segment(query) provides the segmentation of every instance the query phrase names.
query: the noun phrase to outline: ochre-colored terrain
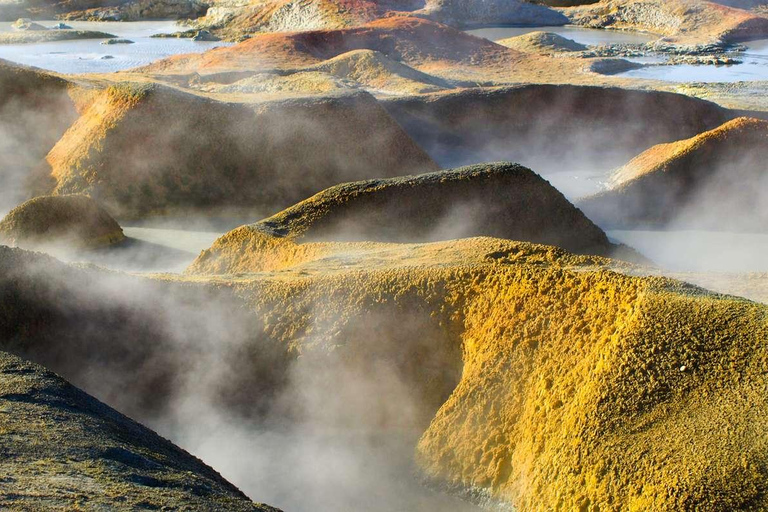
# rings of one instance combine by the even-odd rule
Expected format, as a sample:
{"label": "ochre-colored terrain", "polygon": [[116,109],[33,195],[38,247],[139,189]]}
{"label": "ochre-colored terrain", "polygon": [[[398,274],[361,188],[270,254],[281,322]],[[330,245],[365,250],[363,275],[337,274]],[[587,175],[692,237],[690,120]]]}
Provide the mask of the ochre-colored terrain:
{"label": "ochre-colored terrain", "polygon": [[180,210],[223,208],[241,209],[263,215],[278,210],[323,188],[343,181],[436,169],[435,164],[367,93],[343,93],[312,100],[289,100],[255,104],[217,101],[158,84],[126,83],[107,87],[85,106],[81,116],[52,148],[46,158],[51,173],[46,189],[55,194],[84,193],[96,198],[118,216],[129,217]]}
{"label": "ochre-colored terrain", "polygon": [[[165,298],[183,291],[186,306],[194,309],[196,319],[173,337],[145,316],[164,304],[139,292],[111,301],[99,300],[104,280],[117,278],[74,269],[38,268],[31,272],[29,260],[4,258],[5,273],[2,288],[16,298],[4,306],[5,326],[13,326],[18,351],[58,369],[73,381],[94,386],[107,374],[118,403],[131,404],[137,417],[163,422],[161,383],[186,382],[196,361],[206,361],[204,347],[217,347],[218,373],[206,377],[206,393],[222,397],[218,405],[232,414],[254,414],[266,407],[296,357],[364,369],[373,362],[393,365],[421,404],[414,425],[425,429],[416,449],[417,462],[433,480],[470,495],[488,495],[514,504],[521,510],[599,508],[603,510],[729,509],[762,505],[766,463],[764,445],[766,308],[742,299],[713,295],[673,280],[627,276],[628,268],[600,258],[573,256],[557,248],[486,238],[423,244],[333,244],[313,258],[277,265],[275,271],[233,276],[200,276],[132,285],[165,290]],[[221,304],[242,303],[232,309],[224,331],[196,332]],[[136,374],[137,364],[158,384],[133,388],[122,384]],[[99,331],[112,318],[121,318],[120,331],[101,345]],[[90,312],[71,308],[60,298],[72,296],[91,306]],[[151,343],[132,343],[141,329],[152,331],[159,328]],[[81,342],[58,347],[57,338],[81,337]],[[39,319],[35,339],[26,337],[32,319]],[[337,427],[356,418],[329,418]],[[231,393],[238,389],[260,389],[259,393]],[[73,321],[85,314],[91,321],[84,325]],[[251,317],[247,331],[235,326]],[[175,364],[157,364],[175,360],[174,354],[186,354]],[[129,345],[131,358],[120,357]],[[203,350],[185,348],[201,342]]]}
{"label": "ochre-colored terrain", "polygon": [[487,236],[555,245],[584,254],[612,255],[623,250],[609,242],[607,236],[548,183],[527,168],[511,164],[489,164],[414,176],[349,183],[335,186],[256,224],[241,227],[223,236],[189,268],[192,273],[223,274],[274,270],[338,250],[334,245],[323,242],[358,242],[349,246],[350,250],[375,251],[379,246],[369,242],[420,242]]}
{"label": "ochre-colored terrain", "polygon": [[589,216],[605,226],[620,227],[671,227],[729,230],[764,231],[767,218],[762,206],[765,196],[764,182],[768,164],[768,122],[752,118],[738,118],[692,138],[652,147],[615,171],[610,179],[610,189],[579,202]]}

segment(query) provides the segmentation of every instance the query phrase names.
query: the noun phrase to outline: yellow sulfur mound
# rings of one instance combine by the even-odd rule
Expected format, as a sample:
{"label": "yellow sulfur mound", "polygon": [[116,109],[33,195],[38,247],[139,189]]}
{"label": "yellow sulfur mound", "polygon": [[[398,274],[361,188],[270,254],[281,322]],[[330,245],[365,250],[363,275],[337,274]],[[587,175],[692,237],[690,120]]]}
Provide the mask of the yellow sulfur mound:
{"label": "yellow sulfur mound", "polygon": [[[207,390],[230,413],[259,410],[271,395],[280,396],[281,382],[295,364],[332,367],[326,389],[346,393],[340,377],[349,366],[362,374],[387,364],[416,399],[417,410],[406,415],[378,403],[386,398],[376,385],[358,391],[369,405],[365,417],[352,413],[323,417],[329,427],[347,429],[373,425],[382,428],[421,428],[423,433],[416,448],[416,460],[429,479],[470,497],[510,502],[520,510],[722,510],[767,508],[765,484],[768,479],[768,377],[768,308],[742,299],[716,295],[673,280],[627,276],[633,269],[599,257],[574,256],[558,248],[486,238],[424,244],[314,244],[312,257],[278,258],[282,267],[250,275],[174,278],[146,282],[160,292],[157,299],[120,297],[118,304],[92,299],[96,322],[120,318],[121,335],[104,344],[98,324],[40,322],[65,307],[59,304],[81,283],[108,279],[92,273],[62,286],[63,278],[71,269],[38,280],[32,270],[21,280],[0,279],[0,288],[14,294],[15,300],[4,305],[4,339],[15,340],[26,354],[48,360],[76,383],[104,373],[116,387],[115,399],[130,405],[138,418],[167,409],[144,411],[136,405],[168,400],[152,386],[130,386],[136,371],[121,354],[129,346],[149,381],[173,381],[196,367],[206,350],[188,351],[190,341],[216,349],[222,378],[206,375]],[[153,327],[142,315],[156,313],[166,299],[180,293],[195,316],[178,325],[184,343],[177,345],[162,332],[131,331]],[[242,331],[230,316],[221,332],[199,328],[215,321],[221,298],[228,297],[226,312],[253,316],[254,323]],[[0,259],[8,274],[24,261],[24,254],[12,253]],[[52,358],[61,340],[77,336],[78,343],[66,346],[66,358]],[[37,344],[24,343],[29,322],[37,327]],[[160,364],[178,353],[178,364]],[[106,287],[88,285],[89,294]],[[47,336],[46,325],[57,326]]]}

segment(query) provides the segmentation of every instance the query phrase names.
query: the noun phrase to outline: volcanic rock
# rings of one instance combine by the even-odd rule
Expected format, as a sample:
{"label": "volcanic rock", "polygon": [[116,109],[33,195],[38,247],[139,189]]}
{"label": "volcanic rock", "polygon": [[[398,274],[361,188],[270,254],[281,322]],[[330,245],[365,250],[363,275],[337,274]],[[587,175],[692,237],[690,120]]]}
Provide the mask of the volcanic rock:
{"label": "volcanic rock", "polygon": [[[587,501],[609,511],[645,507],[657,510],[684,509],[691,503],[708,503],[715,509],[736,509],[765,501],[759,485],[766,479],[764,442],[768,409],[761,390],[766,386],[765,358],[766,306],[741,299],[718,295],[669,279],[633,277],[624,273],[638,271],[598,257],[574,256],[558,248],[487,238],[476,238],[427,244],[315,243],[315,254],[284,260],[272,272],[192,278],[177,284],[167,279],[131,279],[135,290],[142,283],[157,294],[124,295],[104,301],[116,284],[102,282],[116,277],[49,263],[31,272],[27,255],[0,250],[0,291],[17,299],[4,306],[0,327],[15,334],[1,339],[29,340],[29,333],[46,334],[46,344],[25,343],[23,353],[42,358],[58,347],[62,356],[50,361],[68,377],[104,389],[104,380],[88,376],[109,375],[117,399],[162,422],[169,407],[141,409],[142,400],[172,399],[173,393],[160,386],[132,386],[138,368],[165,383],[205,381],[205,392],[220,396],[221,414],[260,410],[255,404],[269,396],[284,396],[279,372],[287,372],[300,353],[302,361],[335,368],[319,391],[337,396],[346,392],[342,377],[352,367],[360,371],[388,365],[419,400],[419,421],[409,426],[423,429],[415,458],[421,469],[437,484],[472,495],[480,493],[525,511],[563,507],[576,510]],[[185,298],[183,304],[195,314],[175,318],[163,305],[175,288]],[[364,417],[329,418],[331,428],[355,428],[366,421]],[[233,317],[221,318],[222,313],[250,314],[258,321],[238,329]],[[384,390],[375,387],[358,389],[374,405]],[[179,332],[172,334],[157,321],[159,311]],[[92,311],[70,308],[72,295]],[[60,343],[78,336],[90,337],[89,343]],[[584,485],[598,473],[604,485]],[[217,365],[206,365],[208,353],[214,352]],[[145,338],[152,325],[160,335]],[[207,325],[227,325],[226,329],[200,328]],[[118,327],[119,335],[100,326]],[[236,303],[217,302],[226,295]],[[77,321],[87,312],[90,322]]]}
{"label": "volcanic rock", "polygon": [[669,41],[691,43],[707,43],[720,41],[728,43],[768,37],[768,18],[713,2],[696,0],[602,0],[594,4],[576,7],[564,10],[572,23],[595,28],[610,28],[646,31],[666,36]]}
{"label": "volcanic rock", "polygon": [[501,45],[521,51],[535,53],[577,52],[586,50],[588,47],[572,40],[550,32],[536,31],[526,34],[501,40],[496,42]]}
{"label": "volcanic rock", "polygon": [[521,162],[545,175],[568,166],[571,172],[579,166],[610,171],[654,144],[691,136],[720,125],[735,114],[706,101],[670,93],[587,86],[533,84],[489,90],[476,89],[419,97],[385,99],[381,102],[402,127],[442,166],[448,167],[495,159]]}
{"label": "volcanic rock", "polygon": [[5,156],[0,162],[0,211],[6,212],[33,195],[43,194],[45,190],[38,190],[40,174],[45,178],[45,170],[38,172],[46,154],[78,116],[74,103],[69,94],[69,83],[60,77],[0,60],[0,152]]}
{"label": "volcanic rock", "polygon": [[462,28],[477,26],[500,25],[509,24],[543,26],[562,25],[568,23],[568,19],[563,15],[543,5],[538,5],[517,0],[426,0],[425,8],[413,14],[425,16],[438,22]]}

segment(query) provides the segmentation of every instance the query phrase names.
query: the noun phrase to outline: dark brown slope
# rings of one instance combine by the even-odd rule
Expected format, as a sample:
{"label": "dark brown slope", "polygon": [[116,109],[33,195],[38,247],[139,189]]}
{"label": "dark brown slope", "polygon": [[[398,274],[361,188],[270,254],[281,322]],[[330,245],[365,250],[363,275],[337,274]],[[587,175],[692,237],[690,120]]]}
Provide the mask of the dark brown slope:
{"label": "dark brown slope", "polygon": [[0,451],[3,455],[0,483],[0,507],[15,510],[92,509],[166,509],[277,511],[271,507],[254,504],[241,492],[212,469],[188,453],[85,393],[44,368],[4,352],[0,352],[0,430]]}
{"label": "dark brown slope", "polygon": [[8,245],[31,248],[49,245],[61,245],[74,248],[96,248],[108,246],[123,241],[125,237],[119,224],[97,203],[87,196],[68,195],[64,196],[43,196],[32,199],[15,208],[0,221],[0,242]]}
{"label": "dark brown slope", "polygon": [[31,68],[24,67],[0,60],[0,152],[3,156],[0,160],[0,212],[7,211],[30,197],[29,190],[35,183],[34,171],[43,161],[46,154],[77,117],[75,106],[68,94],[68,82],[56,76]]}
{"label": "dark brown slope", "polygon": [[368,93],[358,93],[250,104],[224,102],[186,93],[161,85],[124,84],[110,87],[98,96],[47,156],[50,173],[48,192],[55,194],[86,194],[96,199],[118,218],[176,211],[240,208],[261,216],[277,211],[319,190],[343,181],[392,176],[434,170],[437,166]]}

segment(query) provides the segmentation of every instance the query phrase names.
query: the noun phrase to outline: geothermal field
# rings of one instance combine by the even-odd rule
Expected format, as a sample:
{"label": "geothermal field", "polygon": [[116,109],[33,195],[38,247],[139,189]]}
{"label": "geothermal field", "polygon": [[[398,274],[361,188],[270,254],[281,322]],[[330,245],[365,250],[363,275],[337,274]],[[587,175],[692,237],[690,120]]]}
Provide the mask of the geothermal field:
{"label": "geothermal field", "polygon": [[0,510],[155,510],[311,512],[768,511],[768,0],[0,0]]}

